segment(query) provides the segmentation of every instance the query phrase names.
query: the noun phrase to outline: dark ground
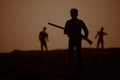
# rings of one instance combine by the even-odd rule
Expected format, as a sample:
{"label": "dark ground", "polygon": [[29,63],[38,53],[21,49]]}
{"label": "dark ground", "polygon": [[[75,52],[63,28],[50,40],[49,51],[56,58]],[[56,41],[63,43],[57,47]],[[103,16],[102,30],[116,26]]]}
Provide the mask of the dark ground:
{"label": "dark ground", "polygon": [[67,50],[62,50],[44,51],[45,52],[39,51],[27,51],[15,50],[9,53],[0,53],[0,80],[22,80],[22,79],[26,80],[30,79],[35,80],[120,80],[120,69],[119,71],[120,65],[120,48],[112,48],[101,50],[93,49],[89,49],[85,48],[82,52],[82,64],[83,68],[82,71],[78,71],[76,67],[76,54],[73,55],[73,67],[71,71],[67,70],[66,66],[67,62]]}

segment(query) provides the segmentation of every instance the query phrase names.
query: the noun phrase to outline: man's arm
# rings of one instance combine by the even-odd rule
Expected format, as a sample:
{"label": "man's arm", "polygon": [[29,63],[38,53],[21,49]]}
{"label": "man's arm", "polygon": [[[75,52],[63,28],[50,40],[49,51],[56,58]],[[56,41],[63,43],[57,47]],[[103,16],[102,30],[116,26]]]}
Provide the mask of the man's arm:
{"label": "man's arm", "polygon": [[49,41],[48,34],[48,32],[46,36],[47,41]]}
{"label": "man's arm", "polygon": [[82,20],[82,27],[85,34],[84,35],[87,39],[88,37],[89,32],[84,22]]}
{"label": "man's arm", "polygon": [[84,22],[82,20],[82,28],[85,34],[84,33],[84,37],[82,34],[82,38],[86,40],[91,46],[93,42],[89,39],[88,38],[89,31],[88,30]]}
{"label": "man's arm", "polygon": [[68,26],[68,20],[65,25],[64,32],[64,34],[68,35],[68,28],[69,24]]}
{"label": "man's arm", "polygon": [[108,35],[108,33],[104,32],[104,35]]}
{"label": "man's arm", "polygon": [[97,32],[96,37],[95,35],[95,40],[97,38],[100,32]]}

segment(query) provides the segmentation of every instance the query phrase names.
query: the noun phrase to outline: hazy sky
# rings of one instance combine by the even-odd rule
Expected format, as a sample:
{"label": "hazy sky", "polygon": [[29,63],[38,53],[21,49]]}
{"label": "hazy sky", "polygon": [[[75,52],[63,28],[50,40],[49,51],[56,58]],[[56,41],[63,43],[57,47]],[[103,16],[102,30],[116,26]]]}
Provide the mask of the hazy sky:
{"label": "hazy sky", "polygon": [[26,50],[38,50],[40,49],[40,45],[38,37],[39,33],[45,25],[47,27],[47,31],[49,35],[48,49],[62,49],[67,48],[68,44],[68,37],[62,33],[64,31],[46,24],[49,22],[51,22],[59,25],[64,27],[66,20],[70,19],[70,16],[69,12],[71,8],[76,8],[79,10],[79,14],[78,18],[82,19],[84,21],[87,26],[89,30],[89,38],[93,40],[94,42],[92,46],[88,46],[90,45],[83,41],[83,47],[96,47],[96,42],[98,41],[94,38],[98,30],[100,30],[101,26],[103,26],[106,33],[107,31],[108,35],[104,37],[105,41],[105,48],[114,47],[120,47],[120,0],[0,0],[0,52],[6,52],[11,51],[15,49]]}

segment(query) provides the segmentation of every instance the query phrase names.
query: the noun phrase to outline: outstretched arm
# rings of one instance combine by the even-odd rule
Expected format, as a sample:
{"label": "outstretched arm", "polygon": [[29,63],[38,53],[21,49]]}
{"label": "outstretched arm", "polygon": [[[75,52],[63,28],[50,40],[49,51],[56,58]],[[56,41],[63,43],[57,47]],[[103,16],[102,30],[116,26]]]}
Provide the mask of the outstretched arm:
{"label": "outstretched arm", "polygon": [[109,34],[104,32],[104,35],[108,35]]}
{"label": "outstretched arm", "polygon": [[95,39],[98,37],[99,33],[100,32],[98,32],[95,37]]}

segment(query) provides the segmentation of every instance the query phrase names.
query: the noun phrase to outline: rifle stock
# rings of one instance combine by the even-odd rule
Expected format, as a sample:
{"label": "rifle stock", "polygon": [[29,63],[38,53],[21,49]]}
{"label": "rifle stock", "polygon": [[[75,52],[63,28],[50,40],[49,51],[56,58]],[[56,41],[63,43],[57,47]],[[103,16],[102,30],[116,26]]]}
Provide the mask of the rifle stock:
{"label": "rifle stock", "polygon": [[[83,35],[81,35],[83,39],[87,41],[91,46],[93,42],[89,39],[87,38]],[[48,24],[53,26],[64,30],[64,28],[60,26],[56,25],[52,23],[48,23]]]}

